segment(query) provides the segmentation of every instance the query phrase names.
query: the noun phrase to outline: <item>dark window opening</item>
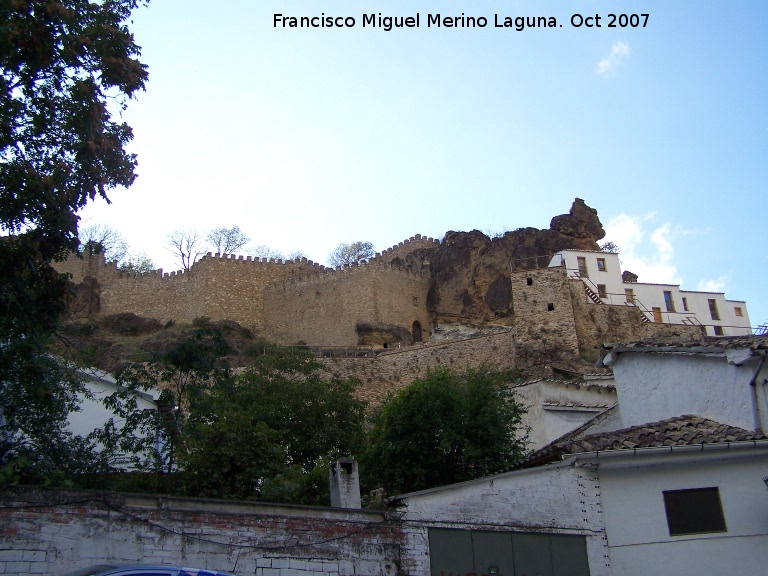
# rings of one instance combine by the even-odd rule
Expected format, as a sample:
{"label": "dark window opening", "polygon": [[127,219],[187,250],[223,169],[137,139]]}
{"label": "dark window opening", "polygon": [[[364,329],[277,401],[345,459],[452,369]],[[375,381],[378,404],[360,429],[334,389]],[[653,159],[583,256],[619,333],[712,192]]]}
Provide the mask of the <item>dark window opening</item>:
{"label": "dark window opening", "polygon": [[532,286],[533,282],[533,278],[531,277],[527,277],[526,282],[528,286]]}
{"label": "dark window opening", "polygon": [[719,532],[727,532],[718,487],[669,491],[663,491],[665,508],[670,536]]}
{"label": "dark window opening", "polygon": [[548,311],[554,311],[554,304],[552,303],[548,303],[547,308]]}
{"label": "dark window opening", "polygon": [[414,321],[412,325],[412,335],[414,342],[422,342],[422,329],[420,324],[418,321]]}
{"label": "dark window opening", "polygon": [[708,302],[710,312],[712,321],[713,320],[720,320],[719,312],[717,306],[716,300],[714,299],[709,299]]}
{"label": "dark window opening", "polygon": [[666,309],[667,312],[675,312],[674,304],[671,291],[665,291],[663,292]]}
{"label": "dark window opening", "polygon": [[602,284],[598,284],[597,286],[598,290],[598,295],[603,298],[607,297],[607,289],[606,285]]}
{"label": "dark window opening", "polygon": [[683,297],[682,299],[683,307],[685,311],[689,311],[688,305],[687,298]]}
{"label": "dark window opening", "polygon": [[723,336],[724,334],[723,327],[721,326],[716,326],[713,326],[714,330],[714,334],[717,336]]}

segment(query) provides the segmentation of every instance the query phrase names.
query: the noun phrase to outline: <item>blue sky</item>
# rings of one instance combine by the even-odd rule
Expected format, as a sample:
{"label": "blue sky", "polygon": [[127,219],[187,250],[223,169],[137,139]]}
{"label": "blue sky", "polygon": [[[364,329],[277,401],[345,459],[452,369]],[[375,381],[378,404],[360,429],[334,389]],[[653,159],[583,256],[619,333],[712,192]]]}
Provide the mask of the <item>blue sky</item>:
{"label": "blue sky", "polygon": [[[121,231],[134,251],[143,251],[168,272],[178,268],[163,243],[174,229],[241,226],[256,244],[266,244],[287,254],[298,249],[320,263],[339,242],[372,241],[380,251],[417,233],[439,238],[448,230],[504,231],[527,226],[547,228],[551,217],[567,211],[576,196],[597,210],[612,239],[624,248],[621,262],[646,282],[680,282],[683,288],[725,291],[728,298],[746,300],[752,325],[768,322],[768,307],[763,288],[768,282],[764,226],[768,164],[768,5],[764,0],[555,0],[423,0],[376,2],[365,0],[233,0],[218,4],[196,0],[157,0],[134,14],[133,30],[151,74],[147,88],[123,115],[136,134],[130,149],[139,155],[139,178],[130,189],[111,192],[112,205],[96,201],[81,213],[86,224],[105,223]],[[296,16],[352,16],[355,28],[274,28],[274,13]],[[421,27],[388,31],[362,26],[363,13],[421,17]],[[493,15],[556,17],[556,28],[495,29]],[[487,28],[427,28],[427,14],[458,15],[488,18]],[[646,27],[608,28],[609,13],[649,14]],[[601,28],[572,27],[573,14],[601,15]]]}

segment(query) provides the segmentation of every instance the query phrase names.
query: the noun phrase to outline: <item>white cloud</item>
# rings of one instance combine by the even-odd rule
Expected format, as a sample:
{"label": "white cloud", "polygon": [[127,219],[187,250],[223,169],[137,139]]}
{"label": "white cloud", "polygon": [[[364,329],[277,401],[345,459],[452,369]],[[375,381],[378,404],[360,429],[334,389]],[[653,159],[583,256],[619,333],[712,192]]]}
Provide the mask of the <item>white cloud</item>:
{"label": "white cloud", "polygon": [[654,226],[655,213],[651,213],[641,216],[633,216],[621,213],[605,225],[606,236],[604,240],[613,242],[621,248],[620,257],[623,270],[628,270],[638,275],[639,282],[681,284],[682,280],[673,262],[674,253],[673,242],[675,235],[671,223],[667,222],[660,226]]}
{"label": "white cloud", "polygon": [[715,292],[722,293],[726,291],[726,287],[730,278],[726,275],[718,277],[717,279],[702,280],[698,282],[697,289],[698,291],[707,292]]}
{"label": "white cloud", "polygon": [[622,61],[630,55],[631,49],[627,43],[623,42],[616,42],[612,45],[610,54],[606,57],[600,60],[596,68],[596,74],[606,77],[610,75]]}

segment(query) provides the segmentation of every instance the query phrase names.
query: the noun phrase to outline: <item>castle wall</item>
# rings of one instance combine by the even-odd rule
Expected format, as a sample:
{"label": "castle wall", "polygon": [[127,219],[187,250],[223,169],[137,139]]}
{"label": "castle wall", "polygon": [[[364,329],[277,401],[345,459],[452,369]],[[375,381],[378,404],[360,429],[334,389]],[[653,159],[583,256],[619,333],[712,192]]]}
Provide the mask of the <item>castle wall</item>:
{"label": "castle wall", "polygon": [[359,323],[385,330],[399,328],[406,336],[411,334],[414,321],[422,327],[423,340],[429,337],[430,318],[425,307],[429,278],[423,274],[413,274],[390,266],[377,259],[348,269],[329,272],[313,277],[273,284],[264,291],[265,336],[279,343],[289,344],[303,341],[310,345],[343,346],[362,343],[356,327]]}
{"label": "castle wall", "polygon": [[360,380],[361,384],[357,391],[357,396],[373,404],[379,404],[389,392],[393,392],[405,387],[415,379],[423,377],[430,368],[444,366],[456,370],[462,370],[468,367],[478,367],[484,363],[501,368],[511,368],[515,366],[515,332],[512,328],[498,333],[472,337],[463,340],[421,344],[385,352],[373,357],[361,358],[348,358],[334,357],[321,359],[333,376],[344,378],[350,377]]}
{"label": "castle wall", "polygon": [[570,289],[570,284],[564,268],[542,268],[542,269],[513,272],[511,276],[514,319],[521,344],[530,346],[546,351],[552,345],[556,345],[563,353],[578,354],[579,348]]}
{"label": "castle wall", "polygon": [[404,259],[410,253],[418,249],[423,249],[434,248],[440,245],[440,240],[422,236],[418,234],[410,238],[401,242],[396,245],[377,254],[376,258],[386,262],[390,262],[397,258]]}

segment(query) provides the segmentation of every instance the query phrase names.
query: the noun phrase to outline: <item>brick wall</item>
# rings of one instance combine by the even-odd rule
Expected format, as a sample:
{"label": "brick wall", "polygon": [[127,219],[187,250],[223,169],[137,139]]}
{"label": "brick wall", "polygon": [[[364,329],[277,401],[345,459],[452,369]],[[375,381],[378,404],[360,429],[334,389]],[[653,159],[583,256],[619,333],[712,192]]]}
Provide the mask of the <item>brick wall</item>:
{"label": "brick wall", "polygon": [[6,488],[0,496],[0,574],[59,574],[87,566],[108,563],[151,563],[174,564],[260,576],[302,576],[335,575],[397,576],[400,563],[402,533],[399,524],[381,513],[313,507],[283,506],[237,502],[36,489]]}

